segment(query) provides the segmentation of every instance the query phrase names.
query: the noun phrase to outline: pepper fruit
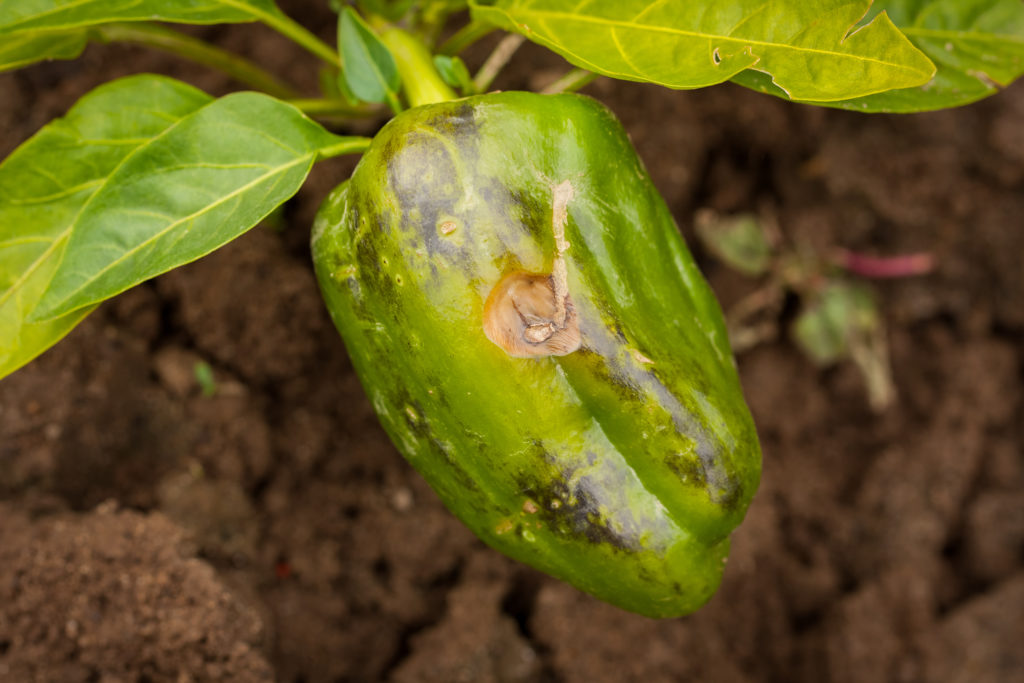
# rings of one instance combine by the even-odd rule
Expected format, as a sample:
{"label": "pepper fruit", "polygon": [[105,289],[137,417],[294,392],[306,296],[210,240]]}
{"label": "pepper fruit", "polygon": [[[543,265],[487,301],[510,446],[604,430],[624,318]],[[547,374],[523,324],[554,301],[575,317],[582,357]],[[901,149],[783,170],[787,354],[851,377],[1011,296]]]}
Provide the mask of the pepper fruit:
{"label": "pepper fruit", "polygon": [[740,523],[759,482],[761,450],[740,387],[720,310],[620,123],[605,107],[585,96],[504,92],[416,107],[397,116],[380,131],[350,178],[326,199],[315,222],[311,249],[324,298],[373,406],[394,443],[457,516],[489,545],[611,603],[654,618],[692,613],[712,596],[720,581],[732,530]]}

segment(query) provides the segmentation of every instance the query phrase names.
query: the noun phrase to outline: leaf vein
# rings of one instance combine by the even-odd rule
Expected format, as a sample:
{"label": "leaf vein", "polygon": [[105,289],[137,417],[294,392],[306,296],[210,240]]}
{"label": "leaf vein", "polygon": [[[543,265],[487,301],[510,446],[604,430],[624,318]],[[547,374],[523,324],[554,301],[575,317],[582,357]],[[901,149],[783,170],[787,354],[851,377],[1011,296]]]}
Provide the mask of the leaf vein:
{"label": "leaf vein", "polygon": [[43,204],[68,197],[82,191],[101,184],[103,179],[95,179],[90,181],[66,188],[58,192],[24,199],[12,198],[6,199],[0,206],[6,205],[11,206],[29,206]]}
{"label": "leaf vein", "polygon": [[96,196],[109,182],[111,177],[142,149],[146,148],[150,144],[166,135],[191,116],[211,105],[215,100],[199,107],[188,115],[176,118],[171,125],[164,129],[134,150],[125,155],[100,182],[96,190],[84,201],[67,227],[56,236],[52,245],[44,251],[0,297],[0,307],[4,304],[11,294],[19,289],[24,283],[71,233],[85,210],[91,203]]}
{"label": "leaf vein", "polygon": [[658,7],[665,4],[668,0],[657,0],[656,2],[652,3],[642,10],[637,14],[631,18],[630,22],[636,22],[644,16],[648,14]]}
{"label": "leaf vein", "polygon": [[817,48],[801,47],[797,48],[786,44],[760,40],[735,38],[730,36],[710,33],[705,33],[676,28],[634,23],[622,20],[611,20],[599,17],[580,16],[565,12],[542,10],[531,10],[538,19],[546,17],[599,25],[608,30],[609,27],[622,27],[688,37],[720,40],[726,42],[739,43],[740,47],[755,46],[825,55],[841,59],[876,63],[914,73],[924,73],[917,70],[895,62],[872,57]]}
{"label": "leaf vein", "polygon": [[763,12],[768,7],[769,3],[765,2],[755,9],[743,16],[739,22],[729,29],[728,34],[733,35],[738,29],[757,15]]}
{"label": "leaf vein", "polygon": [[[148,246],[154,245],[161,237],[185,222],[192,220],[220,205],[237,198],[243,193],[276,174],[282,174],[291,168],[305,162],[309,162],[314,155],[307,154],[274,169],[233,190],[212,203],[193,213],[175,220],[132,248],[127,250],[118,258],[112,261],[77,286],[75,291],[81,291],[91,283],[96,281],[106,273],[143,249]],[[58,308],[71,298],[70,294],[52,308]]]}
{"label": "leaf vein", "polygon": [[627,66],[640,76],[647,77],[647,73],[636,65],[627,54],[622,45],[619,39],[617,31],[614,27],[609,30],[613,42],[618,52],[619,52]]}
{"label": "leaf vein", "polygon": [[914,27],[900,28],[905,35],[926,38],[931,37],[952,40],[967,40],[988,43],[994,42],[1007,43],[1013,46],[1024,46],[1024,36],[1017,36],[1012,34],[996,33],[981,33],[974,31],[936,30]]}
{"label": "leaf vein", "polygon": [[52,239],[48,237],[36,236],[34,237],[23,237],[2,241],[0,241],[0,249],[26,244],[41,243],[48,243],[52,242]]}

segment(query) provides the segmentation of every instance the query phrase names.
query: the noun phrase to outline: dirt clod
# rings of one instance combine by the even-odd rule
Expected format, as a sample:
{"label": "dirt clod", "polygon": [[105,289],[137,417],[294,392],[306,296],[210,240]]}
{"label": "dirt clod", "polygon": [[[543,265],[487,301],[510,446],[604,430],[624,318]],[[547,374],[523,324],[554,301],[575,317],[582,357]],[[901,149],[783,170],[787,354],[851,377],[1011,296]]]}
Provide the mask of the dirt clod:
{"label": "dirt clod", "polygon": [[0,681],[115,681],[142,680],[174,682],[185,680],[224,681],[272,681],[272,669],[261,652],[263,628],[257,611],[228,592],[207,563],[197,559],[183,531],[158,512],[147,515],[117,510],[115,504],[105,504],[89,514],[51,516],[36,521],[5,502],[0,505],[0,563],[5,568],[0,583]]}

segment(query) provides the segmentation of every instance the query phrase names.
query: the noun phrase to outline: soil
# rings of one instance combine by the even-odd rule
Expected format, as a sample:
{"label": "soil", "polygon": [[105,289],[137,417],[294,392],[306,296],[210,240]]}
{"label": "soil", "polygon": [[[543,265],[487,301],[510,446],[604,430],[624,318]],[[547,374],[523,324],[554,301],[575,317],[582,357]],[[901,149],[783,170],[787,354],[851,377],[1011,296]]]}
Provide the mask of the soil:
{"label": "soil", "polygon": [[[774,321],[781,333],[737,359],[764,451],[764,482],[735,538],[723,585],[707,607],[689,617],[658,622],[620,611],[491,551],[451,516],[383,434],[321,303],[309,262],[308,228],[319,201],[353,169],[353,158],[324,162],[271,226],[262,226],[206,258],[147,283],[102,306],[56,347],[0,385],[0,681],[552,682],[1012,681],[1024,670],[1024,274],[1024,82],[969,108],[916,116],[868,116],[794,105],[731,86],[681,93],[635,84],[599,81],[586,89],[619,114],[688,239],[698,209],[771,214],[787,242],[823,252],[836,246],[871,254],[931,251],[939,266],[928,276],[874,284],[887,324],[897,401],[881,414],[869,409],[863,380],[851,363],[818,369],[800,353],[786,334],[797,304],[791,297]],[[44,64],[0,77],[0,152],[3,156],[92,87],[116,76],[147,71],[171,74],[218,95],[240,87],[224,77],[140,47],[91,46],[79,61]],[[316,74],[305,54],[260,26],[202,27],[192,32],[254,58],[313,92]],[[527,46],[495,85],[503,89],[538,87],[562,72],[560,59]],[[761,284],[728,270],[691,239],[695,255],[727,309]],[[333,16],[318,3],[281,3],[329,42]],[[205,397],[192,371],[199,360],[212,366],[218,392]],[[493,40],[470,51],[468,62],[478,66]]]}

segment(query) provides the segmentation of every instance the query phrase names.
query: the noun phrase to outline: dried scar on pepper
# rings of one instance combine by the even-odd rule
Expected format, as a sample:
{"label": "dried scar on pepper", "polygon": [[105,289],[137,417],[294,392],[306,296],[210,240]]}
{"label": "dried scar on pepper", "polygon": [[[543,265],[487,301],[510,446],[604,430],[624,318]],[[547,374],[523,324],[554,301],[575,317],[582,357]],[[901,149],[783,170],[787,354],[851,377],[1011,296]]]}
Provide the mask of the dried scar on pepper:
{"label": "dried scar on pepper", "polygon": [[556,251],[551,275],[514,272],[507,275],[491,290],[484,307],[484,330],[487,338],[514,357],[530,357],[569,354],[578,349],[581,343],[578,321],[567,286],[567,274],[564,253],[570,245],[565,238],[565,229],[568,218],[567,208],[574,195],[572,184],[567,180],[553,187],[552,227]]}
{"label": "dried scar on pepper", "polygon": [[[484,330],[487,338],[514,357],[530,357],[568,354],[578,349],[581,342],[578,322],[570,296],[566,294],[560,307],[556,305],[555,287],[551,275],[513,272],[502,279],[489,295],[484,308]],[[561,325],[557,321],[559,307],[563,313]]]}

